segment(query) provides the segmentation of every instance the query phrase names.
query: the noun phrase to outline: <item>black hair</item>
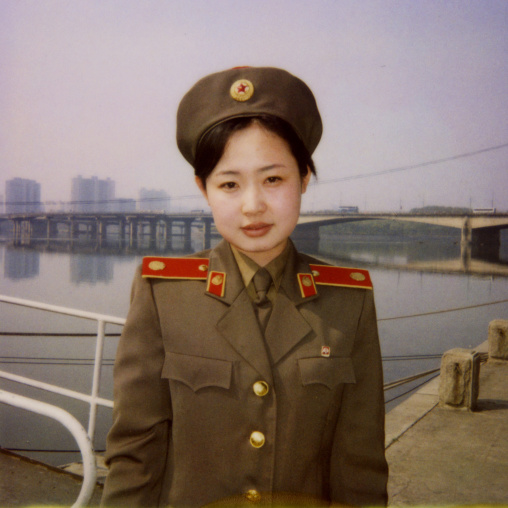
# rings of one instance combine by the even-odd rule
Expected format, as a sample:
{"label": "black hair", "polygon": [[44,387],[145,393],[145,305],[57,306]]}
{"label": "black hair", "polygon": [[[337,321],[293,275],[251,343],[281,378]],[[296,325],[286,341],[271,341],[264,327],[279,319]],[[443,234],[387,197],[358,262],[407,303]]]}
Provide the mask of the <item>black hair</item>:
{"label": "black hair", "polygon": [[293,129],[287,122],[278,117],[271,115],[259,115],[246,117],[236,117],[218,124],[204,134],[198,145],[194,165],[195,174],[201,181],[205,188],[207,179],[223,155],[227,142],[234,133],[246,128],[254,123],[258,123],[267,130],[277,135],[287,142],[291,152],[297,163],[301,179],[307,174],[309,168],[312,174],[316,175],[315,165],[307,149]]}

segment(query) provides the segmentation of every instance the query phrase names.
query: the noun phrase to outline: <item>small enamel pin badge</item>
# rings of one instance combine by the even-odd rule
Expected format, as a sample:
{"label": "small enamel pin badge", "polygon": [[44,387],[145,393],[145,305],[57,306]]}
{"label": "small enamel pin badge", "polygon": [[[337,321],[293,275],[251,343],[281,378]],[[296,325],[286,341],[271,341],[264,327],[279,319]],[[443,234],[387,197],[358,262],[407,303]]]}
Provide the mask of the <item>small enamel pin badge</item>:
{"label": "small enamel pin badge", "polygon": [[324,357],[330,357],[330,355],[331,351],[330,346],[322,346],[321,349],[321,356]]}

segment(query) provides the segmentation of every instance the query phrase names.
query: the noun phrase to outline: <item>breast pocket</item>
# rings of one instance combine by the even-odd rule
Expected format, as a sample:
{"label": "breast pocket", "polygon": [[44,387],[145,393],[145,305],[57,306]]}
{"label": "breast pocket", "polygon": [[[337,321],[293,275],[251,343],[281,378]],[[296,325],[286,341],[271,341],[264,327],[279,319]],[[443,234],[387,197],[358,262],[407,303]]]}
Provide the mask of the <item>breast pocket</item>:
{"label": "breast pocket", "polygon": [[334,388],[338,385],[344,383],[355,383],[354,367],[351,359],[347,357],[324,358],[320,357],[313,357],[309,358],[303,358],[298,360],[299,369],[302,383],[303,386],[318,384],[324,385],[330,389]]}
{"label": "breast pocket", "polygon": [[195,392],[203,388],[210,387],[217,387],[227,389],[231,387],[232,369],[232,362],[222,360],[172,353],[167,353],[162,371],[162,377],[183,383]]}

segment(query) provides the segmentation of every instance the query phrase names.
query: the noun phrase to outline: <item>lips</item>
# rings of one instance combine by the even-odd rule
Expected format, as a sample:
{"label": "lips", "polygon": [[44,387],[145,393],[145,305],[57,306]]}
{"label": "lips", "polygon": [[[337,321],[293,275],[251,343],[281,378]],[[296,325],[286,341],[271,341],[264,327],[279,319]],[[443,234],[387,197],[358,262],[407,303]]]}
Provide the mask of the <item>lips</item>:
{"label": "lips", "polygon": [[271,229],[273,225],[265,223],[258,222],[260,223],[256,223],[250,224],[241,228],[244,233],[245,234],[250,237],[259,237],[263,236],[268,233]]}

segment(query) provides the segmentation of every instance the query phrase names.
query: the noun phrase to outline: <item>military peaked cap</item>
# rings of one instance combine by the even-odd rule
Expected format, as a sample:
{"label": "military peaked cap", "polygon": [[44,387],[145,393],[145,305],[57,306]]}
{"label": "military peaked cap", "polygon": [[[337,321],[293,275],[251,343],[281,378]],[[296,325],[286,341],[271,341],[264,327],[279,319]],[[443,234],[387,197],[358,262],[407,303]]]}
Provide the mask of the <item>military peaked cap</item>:
{"label": "military peaked cap", "polygon": [[197,147],[203,135],[211,128],[231,118],[255,116],[262,114],[272,115],[281,118],[291,125],[311,155],[317,146],[322,134],[322,122],[313,93],[303,81],[283,69],[268,67],[239,67],[208,75],[197,82],[182,99],[177,114],[177,144],[182,154],[190,164],[194,165]]}

